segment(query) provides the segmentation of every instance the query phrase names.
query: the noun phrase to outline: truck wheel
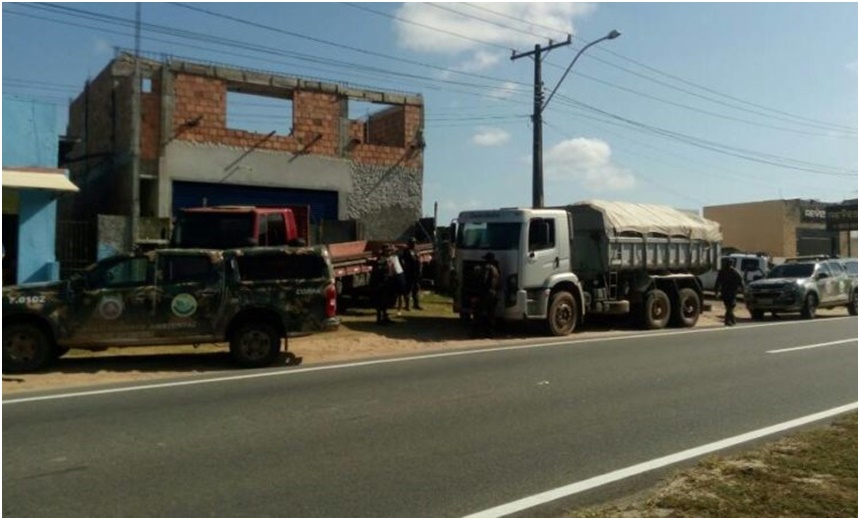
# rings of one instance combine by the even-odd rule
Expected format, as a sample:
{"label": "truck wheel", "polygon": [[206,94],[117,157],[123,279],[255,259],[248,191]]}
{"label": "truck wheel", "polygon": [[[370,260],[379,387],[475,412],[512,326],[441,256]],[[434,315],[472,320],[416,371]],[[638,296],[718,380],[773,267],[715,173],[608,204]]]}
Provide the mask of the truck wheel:
{"label": "truck wheel", "polygon": [[3,373],[18,373],[35,371],[47,364],[52,358],[53,347],[49,338],[39,327],[29,324],[17,324],[3,329]]}
{"label": "truck wheel", "polygon": [[643,320],[645,328],[651,330],[665,328],[670,318],[671,310],[670,301],[666,293],[658,289],[653,289],[647,293],[643,310]]}
{"label": "truck wheel", "polygon": [[549,308],[547,316],[547,325],[550,334],[554,336],[565,336],[571,333],[575,329],[577,320],[577,310],[575,298],[568,292],[564,291],[559,291],[551,296]]}
{"label": "truck wheel", "polygon": [[858,294],[855,289],[851,300],[847,307],[850,315],[857,316],[858,314]]}
{"label": "truck wheel", "polygon": [[280,354],[281,340],[280,336],[270,325],[259,323],[251,323],[240,326],[234,333],[230,339],[230,352],[235,362],[246,368],[257,368],[273,364]]}
{"label": "truck wheel", "polygon": [[818,303],[816,296],[811,293],[806,295],[803,306],[801,312],[801,316],[805,319],[814,319],[816,315]]}
{"label": "truck wheel", "polygon": [[697,293],[693,289],[687,288],[679,290],[677,305],[672,314],[671,319],[674,326],[683,327],[693,327],[697,322],[701,313],[701,301]]}
{"label": "truck wheel", "polygon": [[759,321],[763,320],[765,312],[761,310],[752,309],[749,311],[752,319],[752,320]]}

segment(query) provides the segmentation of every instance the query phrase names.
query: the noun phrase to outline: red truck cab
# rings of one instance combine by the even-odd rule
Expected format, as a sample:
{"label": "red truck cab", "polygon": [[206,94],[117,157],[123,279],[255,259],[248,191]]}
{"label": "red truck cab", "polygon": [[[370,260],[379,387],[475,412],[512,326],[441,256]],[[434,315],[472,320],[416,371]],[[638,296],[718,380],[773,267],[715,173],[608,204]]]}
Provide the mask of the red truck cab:
{"label": "red truck cab", "polygon": [[[171,243],[171,247],[222,249],[255,246],[271,246],[296,245],[299,238],[307,242],[307,207],[291,208],[284,207],[272,208],[249,206],[214,206],[212,207],[188,208],[180,210],[174,229]],[[304,213],[303,229],[297,224],[296,212]]]}

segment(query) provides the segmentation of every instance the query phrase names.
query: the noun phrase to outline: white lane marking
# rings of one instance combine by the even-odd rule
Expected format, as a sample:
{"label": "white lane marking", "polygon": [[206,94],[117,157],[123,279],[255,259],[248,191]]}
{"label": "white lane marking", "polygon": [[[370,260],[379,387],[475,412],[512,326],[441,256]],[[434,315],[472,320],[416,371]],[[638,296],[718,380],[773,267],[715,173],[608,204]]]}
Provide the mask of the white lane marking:
{"label": "white lane marking", "polygon": [[534,495],[472,514],[464,518],[497,518],[513,514],[614,482],[687,460],[706,455],[710,453],[751,441],[845,413],[858,408],[858,402],[853,403],[739,435],[621,469]]}
{"label": "white lane marking", "polygon": [[[535,344],[508,344],[504,346],[488,348],[475,347],[471,349],[394,358],[372,360],[304,368],[290,368],[279,371],[267,371],[262,373],[244,374],[177,382],[159,383],[108,389],[76,392],[3,400],[3,405],[101,395],[225,382],[282,376],[291,376],[311,372],[359,367],[449,357],[487,354],[496,352],[605,342],[719,332],[734,332],[756,328],[792,325],[807,326],[817,323],[808,321],[758,324],[732,328],[726,327],[718,327],[666,332],[628,334],[608,337],[575,340],[563,339]],[[856,318],[850,317],[827,319],[828,322]]]}
{"label": "white lane marking", "polygon": [[774,350],[767,351],[767,353],[772,354],[782,353],[816,348],[848,343],[851,342],[857,342],[859,338],[851,338],[853,339],[848,339],[823,343],[814,344],[795,347],[782,349]]}

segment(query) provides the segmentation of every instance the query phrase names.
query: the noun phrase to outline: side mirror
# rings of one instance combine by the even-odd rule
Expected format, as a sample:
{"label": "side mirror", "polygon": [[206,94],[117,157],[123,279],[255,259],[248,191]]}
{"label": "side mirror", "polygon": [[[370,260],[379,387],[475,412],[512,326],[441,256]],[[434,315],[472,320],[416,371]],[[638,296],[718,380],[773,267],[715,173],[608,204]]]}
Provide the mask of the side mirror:
{"label": "side mirror", "polygon": [[449,243],[453,244],[456,243],[457,227],[456,223],[452,222],[449,227]]}
{"label": "side mirror", "polygon": [[753,276],[753,281],[757,281],[763,279],[764,277],[764,276],[760,274],[757,274]]}
{"label": "side mirror", "polygon": [[817,274],[815,278],[818,280],[824,279],[829,277],[827,273],[821,272]]}

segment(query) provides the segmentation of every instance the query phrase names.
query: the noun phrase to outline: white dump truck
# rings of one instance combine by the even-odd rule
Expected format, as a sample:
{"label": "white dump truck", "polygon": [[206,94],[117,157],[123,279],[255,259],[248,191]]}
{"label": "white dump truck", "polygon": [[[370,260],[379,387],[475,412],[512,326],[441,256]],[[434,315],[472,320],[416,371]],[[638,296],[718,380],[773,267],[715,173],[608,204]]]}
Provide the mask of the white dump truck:
{"label": "white dump truck", "polygon": [[722,236],[717,223],[666,206],[602,201],[588,201],[551,209],[527,209],[517,208],[461,212],[456,222],[456,251],[454,259],[454,311],[467,320],[477,313],[481,289],[480,268],[490,251],[501,275],[496,316],[506,320],[544,320],[551,335],[568,335],[589,314],[633,315],[645,329],[658,329],[670,325],[690,327],[696,324],[702,308],[702,287],[696,276],[718,266]]}

